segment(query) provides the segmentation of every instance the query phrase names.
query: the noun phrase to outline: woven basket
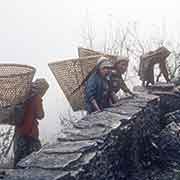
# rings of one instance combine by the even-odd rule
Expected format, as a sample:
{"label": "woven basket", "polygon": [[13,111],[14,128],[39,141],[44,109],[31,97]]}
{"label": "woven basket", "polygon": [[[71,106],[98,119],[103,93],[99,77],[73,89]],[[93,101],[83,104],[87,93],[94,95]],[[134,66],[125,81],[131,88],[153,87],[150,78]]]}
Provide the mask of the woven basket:
{"label": "woven basket", "polygon": [[166,48],[165,47],[161,47],[153,51],[151,51],[141,56],[141,58],[143,61],[147,61],[149,62],[154,61],[154,63],[158,63],[159,58],[160,60],[164,60],[170,55],[170,51]]}
{"label": "woven basket", "polygon": [[0,108],[17,104],[24,101],[29,92],[32,80],[34,76],[35,72],[35,68],[31,67],[31,66],[15,64],[0,64]]}
{"label": "woven basket", "polygon": [[113,62],[114,60],[116,57],[116,56],[108,54],[103,53],[90,49],[79,47],[78,48],[78,56],[80,57],[91,56],[95,55],[99,55],[112,59]]}
{"label": "woven basket", "polygon": [[148,74],[147,75],[148,70],[150,67],[151,66],[155,64],[161,63],[165,63],[166,58],[170,55],[170,51],[166,48],[162,46],[162,47],[159,48],[153,51],[148,52],[141,56],[140,57],[139,71],[138,75],[140,76],[140,80],[144,81],[145,80],[149,79]]}
{"label": "woven basket", "polygon": [[[83,84],[79,89],[78,87],[82,84],[83,80],[86,79],[87,75],[93,70],[95,66],[97,61],[101,56],[87,56],[89,57],[84,57],[73,59],[51,63],[49,65],[50,68],[58,83],[63,91],[73,110],[75,111],[84,109],[84,88]],[[76,92],[75,90],[78,88]]]}

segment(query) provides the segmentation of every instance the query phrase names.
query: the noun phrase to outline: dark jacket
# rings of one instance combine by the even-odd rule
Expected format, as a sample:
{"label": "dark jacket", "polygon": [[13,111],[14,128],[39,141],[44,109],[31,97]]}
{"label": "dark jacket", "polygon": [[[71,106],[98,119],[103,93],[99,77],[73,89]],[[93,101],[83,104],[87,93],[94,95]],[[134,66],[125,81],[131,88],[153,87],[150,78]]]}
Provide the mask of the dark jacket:
{"label": "dark jacket", "polygon": [[126,93],[130,93],[131,95],[131,92],[124,81],[121,74],[118,74],[116,71],[112,71],[109,75],[110,87],[111,91],[112,91],[116,93],[121,89]]}
{"label": "dark jacket", "polygon": [[33,96],[24,103],[24,114],[21,121],[23,123],[16,125],[15,129],[17,134],[21,136],[28,136],[36,138],[40,137],[39,136],[39,132],[38,123],[37,119],[40,119],[39,120],[43,118],[44,114],[42,102],[42,98],[38,95],[34,95],[36,96]]}
{"label": "dark jacket", "polygon": [[98,72],[94,72],[85,83],[85,109],[90,113],[94,111],[96,111],[95,110],[92,103],[90,102],[94,99],[95,99],[99,107],[100,107],[102,111],[103,109],[110,106],[109,95],[110,90],[109,87],[107,79],[101,77]]}

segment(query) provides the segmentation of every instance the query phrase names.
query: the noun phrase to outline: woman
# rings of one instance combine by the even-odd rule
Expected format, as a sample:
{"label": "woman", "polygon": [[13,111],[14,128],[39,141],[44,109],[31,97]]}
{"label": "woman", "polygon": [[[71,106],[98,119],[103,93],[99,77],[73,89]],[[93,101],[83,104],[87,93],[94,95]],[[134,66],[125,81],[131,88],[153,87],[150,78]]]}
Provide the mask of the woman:
{"label": "woman", "polygon": [[107,78],[108,75],[112,66],[111,62],[106,58],[105,57],[101,57],[97,62],[95,69],[95,71],[93,72],[85,83],[85,109],[90,113],[97,111],[103,111],[103,109],[109,107],[111,103],[110,90]]}
{"label": "woman", "polygon": [[[44,118],[44,112],[42,102],[42,98],[44,95],[49,86],[45,79],[37,79],[36,81],[32,83],[32,86],[31,91],[29,97],[24,103],[22,106],[23,111],[23,115],[19,121],[15,126],[14,148],[14,167],[16,167],[17,163],[23,158],[35,151],[38,151],[41,147],[41,143],[39,139],[39,135],[38,120],[40,120]],[[16,116],[18,116],[18,112],[16,112]]]}
{"label": "woman", "polygon": [[125,83],[122,77],[122,76],[127,70],[129,61],[127,57],[116,56],[118,57],[116,57],[116,62],[114,64],[113,69],[110,74],[109,76],[110,82],[110,86],[113,99],[113,102],[114,104],[117,100],[116,93],[121,89],[127,94],[134,95],[129,89]]}

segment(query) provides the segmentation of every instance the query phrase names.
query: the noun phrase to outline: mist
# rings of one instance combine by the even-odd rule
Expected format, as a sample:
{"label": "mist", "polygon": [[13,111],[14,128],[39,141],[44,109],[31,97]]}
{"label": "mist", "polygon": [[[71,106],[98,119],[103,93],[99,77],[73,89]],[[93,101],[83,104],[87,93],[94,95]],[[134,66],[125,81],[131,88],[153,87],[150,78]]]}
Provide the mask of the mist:
{"label": "mist", "polygon": [[48,67],[48,63],[68,58],[77,57],[77,47],[85,45],[82,37],[83,35],[83,30],[87,24],[91,24],[93,28],[92,30],[96,38],[96,48],[100,48],[100,43],[103,38],[108,26],[112,23],[114,27],[121,25],[126,25],[127,23],[136,22],[140,25],[139,28],[141,38],[148,38],[150,34],[155,31],[158,36],[163,36],[165,33],[167,38],[178,42],[180,37],[180,15],[178,15],[180,4],[178,0],[165,1],[161,0],[157,1],[153,0],[149,1],[139,0],[132,1],[128,0],[124,1],[120,0],[101,0],[97,1],[93,0],[75,0],[77,1],[69,0],[12,0],[0,0],[0,63],[17,63],[26,64],[34,66],[37,70],[35,78],[38,77],[43,77],[47,79],[50,85],[48,92],[44,98],[44,105],[46,116],[40,123],[40,128],[41,138],[47,139],[51,139],[59,130],[60,123],[59,116],[63,114],[65,116],[72,111],[68,103]]}

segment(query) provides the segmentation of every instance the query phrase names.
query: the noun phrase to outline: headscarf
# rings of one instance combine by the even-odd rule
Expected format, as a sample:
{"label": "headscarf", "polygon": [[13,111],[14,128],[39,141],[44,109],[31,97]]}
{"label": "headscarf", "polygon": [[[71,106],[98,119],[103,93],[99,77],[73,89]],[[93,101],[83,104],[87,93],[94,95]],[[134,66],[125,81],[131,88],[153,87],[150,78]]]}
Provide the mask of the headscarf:
{"label": "headscarf", "polygon": [[116,56],[115,61],[115,65],[123,61],[128,63],[129,61],[128,57],[122,56]]}
{"label": "headscarf", "polygon": [[112,68],[113,65],[112,64],[109,60],[108,58],[104,57],[100,57],[97,62],[96,65],[96,70],[100,70],[98,69],[105,67]]}
{"label": "headscarf", "polygon": [[32,95],[40,95],[42,98],[44,96],[46,92],[49,87],[49,85],[47,81],[43,78],[38,78],[40,79],[36,79],[32,84],[32,87],[31,92],[32,90]]}

